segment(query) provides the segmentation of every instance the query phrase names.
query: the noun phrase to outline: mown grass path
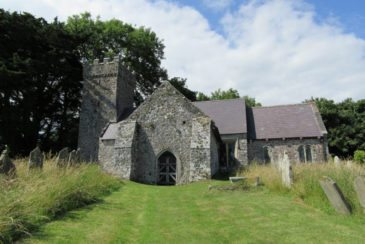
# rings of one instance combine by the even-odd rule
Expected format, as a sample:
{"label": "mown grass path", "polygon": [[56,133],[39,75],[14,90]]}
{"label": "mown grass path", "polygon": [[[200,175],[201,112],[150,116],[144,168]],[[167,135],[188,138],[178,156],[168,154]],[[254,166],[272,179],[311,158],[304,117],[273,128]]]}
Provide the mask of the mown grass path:
{"label": "mown grass path", "polygon": [[105,198],[105,202],[86,208],[71,212],[61,219],[45,225],[38,234],[24,241],[32,243],[261,243],[316,243],[320,242],[331,243],[365,243],[365,219],[358,217],[352,217],[329,215],[304,205],[289,196],[281,196],[270,193],[264,190],[253,192],[208,190],[208,184],[223,184],[217,181],[196,183],[184,186],[168,187],[151,186],[128,182],[118,191]]}

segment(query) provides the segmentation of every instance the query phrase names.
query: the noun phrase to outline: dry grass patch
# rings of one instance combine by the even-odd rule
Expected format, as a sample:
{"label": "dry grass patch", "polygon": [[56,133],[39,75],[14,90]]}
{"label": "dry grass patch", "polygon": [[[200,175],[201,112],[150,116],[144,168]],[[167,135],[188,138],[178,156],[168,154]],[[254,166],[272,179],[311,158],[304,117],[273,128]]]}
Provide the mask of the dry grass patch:
{"label": "dry grass patch", "polygon": [[271,165],[254,165],[239,174],[248,177],[249,181],[253,182],[256,176],[260,177],[265,187],[274,192],[289,194],[293,194],[304,202],[304,203],[329,213],[334,213],[333,209],[330,205],[323,191],[320,186],[319,181],[322,177],[327,176],[333,179],[338,185],[342,191],[346,199],[349,203],[355,215],[363,214],[363,211],[357,198],[354,188],[354,179],[360,175],[365,175],[365,167],[354,163],[350,167],[344,164],[337,168],[332,162],[327,163],[323,163],[301,164],[293,166],[294,180],[293,188],[289,189],[282,185],[281,180],[281,175],[275,167]]}
{"label": "dry grass patch", "polygon": [[74,167],[63,169],[58,168],[55,164],[55,159],[49,159],[45,161],[43,171],[37,170],[27,171],[27,159],[19,159],[15,161],[17,169],[15,178],[10,178],[0,175],[0,242],[11,242],[24,235],[28,235],[42,224],[70,210],[98,201],[101,196],[114,190],[120,186],[120,182],[116,179],[105,174],[100,170],[98,165],[92,164],[84,164]]}

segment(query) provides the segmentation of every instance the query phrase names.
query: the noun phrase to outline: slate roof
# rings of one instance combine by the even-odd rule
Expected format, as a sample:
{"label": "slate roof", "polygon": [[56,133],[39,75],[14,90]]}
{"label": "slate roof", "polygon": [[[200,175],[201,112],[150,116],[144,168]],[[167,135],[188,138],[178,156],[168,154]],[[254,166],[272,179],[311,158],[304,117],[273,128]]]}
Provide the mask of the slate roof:
{"label": "slate roof", "polygon": [[228,100],[216,100],[196,102],[192,103],[196,106],[205,114],[212,118],[219,130],[220,134],[232,134],[247,133],[246,108],[244,99],[230,99]]}
{"label": "slate roof", "polygon": [[248,131],[248,139],[266,139],[289,138],[297,138],[320,137],[327,133],[320,115],[317,108],[314,104],[296,104],[292,105],[287,105],[267,107],[256,107],[247,109]]}

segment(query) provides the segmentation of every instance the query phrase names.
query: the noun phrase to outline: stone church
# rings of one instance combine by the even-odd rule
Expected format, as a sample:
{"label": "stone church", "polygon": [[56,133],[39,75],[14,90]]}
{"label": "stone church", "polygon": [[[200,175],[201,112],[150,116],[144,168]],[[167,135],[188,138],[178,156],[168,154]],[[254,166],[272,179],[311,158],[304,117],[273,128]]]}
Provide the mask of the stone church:
{"label": "stone church", "polygon": [[83,160],[99,162],[105,171],[123,178],[145,183],[167,185],[181,184],[211,178],[220,170],[228,170],[246,166],[251,163],[274,163],[280,159],[285,152],[293,163],[305,163],[325,161],[328,154],[327,133],[318,110],[314,104],[301,104],[251,108],[246,106],[243,99],[191,102],[168,82],[164,82],[136,109],[133,105],[133,97],[136,84],[133,75],[117,57],[112,60],[106,59],[102,62],[96,61],[92,64],[84,64],[84,74],[82,104],[80,115],[79,144]]}

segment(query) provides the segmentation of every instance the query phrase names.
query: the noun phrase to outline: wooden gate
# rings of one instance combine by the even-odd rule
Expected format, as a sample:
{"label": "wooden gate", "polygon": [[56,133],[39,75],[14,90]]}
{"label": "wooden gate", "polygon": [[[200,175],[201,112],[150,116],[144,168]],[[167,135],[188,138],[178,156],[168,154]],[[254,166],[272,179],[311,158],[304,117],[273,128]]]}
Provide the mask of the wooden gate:
{"label": "wooden gate", "polygon": [[158,162],[158,184],[161,185],[175,185],[176,183],[176,159],[174,155],[169,152],[165,152],[159,157]]}

